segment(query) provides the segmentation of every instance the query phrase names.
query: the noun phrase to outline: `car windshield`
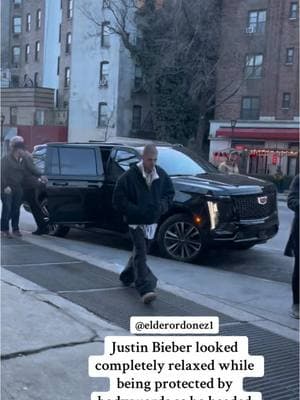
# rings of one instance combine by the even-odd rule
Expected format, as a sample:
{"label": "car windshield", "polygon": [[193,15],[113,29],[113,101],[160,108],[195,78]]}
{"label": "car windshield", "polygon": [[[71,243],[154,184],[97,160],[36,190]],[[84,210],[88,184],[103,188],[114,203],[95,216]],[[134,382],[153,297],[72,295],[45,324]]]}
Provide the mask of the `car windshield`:
{"label": "car windshield", "polygon": [[[157,164],[163,168],[170,176],[191,175],[197,176],[196,175],[208,173],[208,172],[217,173],[218,171],[214,166],[205,160],[200,157],[196,156],[183,147],[178,149],[169,147],[162,147],[158,146],[158,159]],[[139,152],[142,152],[143,148],[139,148]]]}

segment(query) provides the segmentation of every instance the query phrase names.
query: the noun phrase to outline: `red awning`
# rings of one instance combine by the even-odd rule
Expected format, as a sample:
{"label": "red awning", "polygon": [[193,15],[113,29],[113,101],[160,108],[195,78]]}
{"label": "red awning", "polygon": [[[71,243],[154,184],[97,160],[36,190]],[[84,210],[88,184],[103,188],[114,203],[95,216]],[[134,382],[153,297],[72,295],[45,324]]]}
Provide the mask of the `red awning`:
{"label": "red awning", "polygon": [[219,128],[216,133],[216,137],[227,137],[245,139],[257,139],[272,140],[295,141],[299,141],[299,129],[295,128],[236,128],[233,130],[230,128]]}

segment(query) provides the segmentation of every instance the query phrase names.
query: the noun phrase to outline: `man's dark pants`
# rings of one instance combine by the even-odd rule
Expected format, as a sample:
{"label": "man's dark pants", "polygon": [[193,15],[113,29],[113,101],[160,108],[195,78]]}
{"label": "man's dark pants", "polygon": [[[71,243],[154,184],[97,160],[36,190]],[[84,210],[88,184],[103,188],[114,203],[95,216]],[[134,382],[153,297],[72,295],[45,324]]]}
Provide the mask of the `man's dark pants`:
{"label": "man's dark pants", "polygon": [[[47,227],[47,221],[48,220],[47,216],[48,215],[45,215],[38,200],[37,195],[38,190],[39,189],[31,187],[33,188],[26,188],[24,191],[24,198],[28,203],[30,207],[32,214],[39,229],[43,229]],[[47,220],[45,220],[46,217],[47,219]]]}
{"label": "man's dark pants", "polygon": [[148,246],[148,240],[144,238],[144,233],[141,227],[135,228],[137,229],[129,228],[129,232],[131,239],[133,243],[133,253],[128,262],[127,265],[120,275],[120,279],[124,284],[128,286],[132,283],[135,283],[135,286],[139,294],[142,296],[146,293],[153,291],[156,287],[157,279],[148,266],[146,261]]}
{"label": "man's dark pants", "polygon": [[3,192],[1,194],[2,205],[1,224],[1,231],[9,231],[9,222],[11,219],[12,229],[14,231],[18,231],[19,229],[20,208],[22,203],[22,198],[23,192],[21,188],[13,189],[11,193],[7,194]]}

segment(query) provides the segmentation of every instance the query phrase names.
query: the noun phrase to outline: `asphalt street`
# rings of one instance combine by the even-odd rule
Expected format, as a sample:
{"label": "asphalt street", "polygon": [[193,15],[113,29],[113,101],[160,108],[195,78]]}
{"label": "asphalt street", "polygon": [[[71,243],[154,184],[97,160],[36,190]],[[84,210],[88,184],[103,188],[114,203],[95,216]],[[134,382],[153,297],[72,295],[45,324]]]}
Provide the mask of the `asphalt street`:
{"label": "asphalt street", "polygon": [[48,236],[37,237],[30,234],[35,228],[31,215],[23,211],[21,221],[23,238],[3,241],[1,282],[2,286],[2,396],[4,400],[83,400],[89,398],[92,390],[107,390],[107,380],[88,378],[87,363],[89,355],[102,354],[104,338],[108,335],[127,335],[130,316],[154,316],[203,315],[220,316],[220,335],[248,336],[249,340],[249,353],[265,356],[265,376],[259,379],[248,379],[244,382],[246,390],[262,391],[264,400],[298,400],[298,342],[299,337],[298,322],[290,316],[291,298],[290,280],[293,261],[281,255],[287,237],[292,215],[283,203],[279,205],[280,217],[283,221],[278,237],[266,244],[247,251],[211,251],[197,263],[191,264],[168,260],[155,256],[149,256],[149,264],[159,279],[157,302],[146,307],[139,299],[134,288],[125,288],[119,282],[118,275],[128,259],[130,247],[129,241],[118,237],[72,230],[66,239]]}
{"label": "asphalt street", "polygon": [[[289,283],[291,278],[292,268],[292,260],[282,254],[288,237],[293,215],[284,202],[279,201],[278,206],[280,225],[279,231],[275,237],[264,244],[255,246],[254,248],[247,250],[218,249],[205,252],[201,259],[194,263],[196,265],[239,273],[274,281]],[[64,245],[84,253],[88,252],[91,245],[97,245],[103,261],[119,265],[123,265],[128,252],[131,250],[131,244],[129,240],[114,234],[82,231],[78,229],[72,229],[66,237]],[[31,215],[22,209],[21,222],[21,229],[30,232],[35,230],[35,224]],[[151,258],[151,266],[158,267],[165,261],[161,257],[156,256]],[[177,269],[183,269],[192,264],[180,263],[175,263],[180,265],[174,269],[174,274],[172,278],[176,284],[177,278],[176,273]]]}

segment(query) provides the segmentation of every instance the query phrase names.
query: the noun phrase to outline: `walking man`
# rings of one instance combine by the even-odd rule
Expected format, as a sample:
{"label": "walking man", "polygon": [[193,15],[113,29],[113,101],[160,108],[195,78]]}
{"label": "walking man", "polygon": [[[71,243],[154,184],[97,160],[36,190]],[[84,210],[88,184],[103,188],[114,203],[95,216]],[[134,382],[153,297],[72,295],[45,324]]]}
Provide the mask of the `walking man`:
{"label": "walking man", "polygon": [[9,231],[9,222],[11,221],[13,235],[17,237],[22,236],[19,229],[19,225],[20,209],[22,202],[23,191],[22,188],[22,183],[24,175],[24,170],[21,161],[25,151],[25,147],[23,143],[19,142],[11,149],[9,154],[3,157],[1,161],[1,198],[2,202],[1,225],[1,230],[2,236],[9,238],[12,237]]}
{"label": "walking man", "polygon": [[[35,165],[31,154],[27,151],[25,151],[20,161],[23,167],[24,176],[22,181],[23,193],[23,197],[29,205],[33,216],[37,225],[37,229],[32,233],[35,235],[40,235],[47,234],[49,231],[48,224],[49,218],[43,211],[41,207],[40,203],[38,199],[38,194],[43,184],[47,182],[47,178],[43,176],[41,172]],[[14,136],[10,141],[10,145],[12,149],[18,142],[24,143],[24,139],[20,136]]]}
{"label": "walking man", "polygon": [[155,287],[156,289],[157,279],[148,266],[146,257],[149,240],[154,238],[158,220],[162,214],[166,213],[172,203],[173,198],[175,193],[171,179],[163,169],[156,165],[158,152],[154,144],[149,144],[144,147],[141,161],[138,164],[133,166],[118,179],[113,195],[113,204],[116,209],[123,214],[126,221],[129,226],[129,232],[133,245],[133,252],[125,268],[120,275],[120,279],[124,285],[128,286],[134,283],[136,288],[144,303],[148,304],[156,299]]}
{"label": "walking man", "polygon": [[292,279],[292,292],[293,296],[292,315],[295,318],[299,319],[299,173],[293,180],[291,184],[290,191],[288,197],[287,204],[290,209],[294,212],[294,217],[291,231],[285,250],[285,255],[287,256],[294,257],[294,267]]}

